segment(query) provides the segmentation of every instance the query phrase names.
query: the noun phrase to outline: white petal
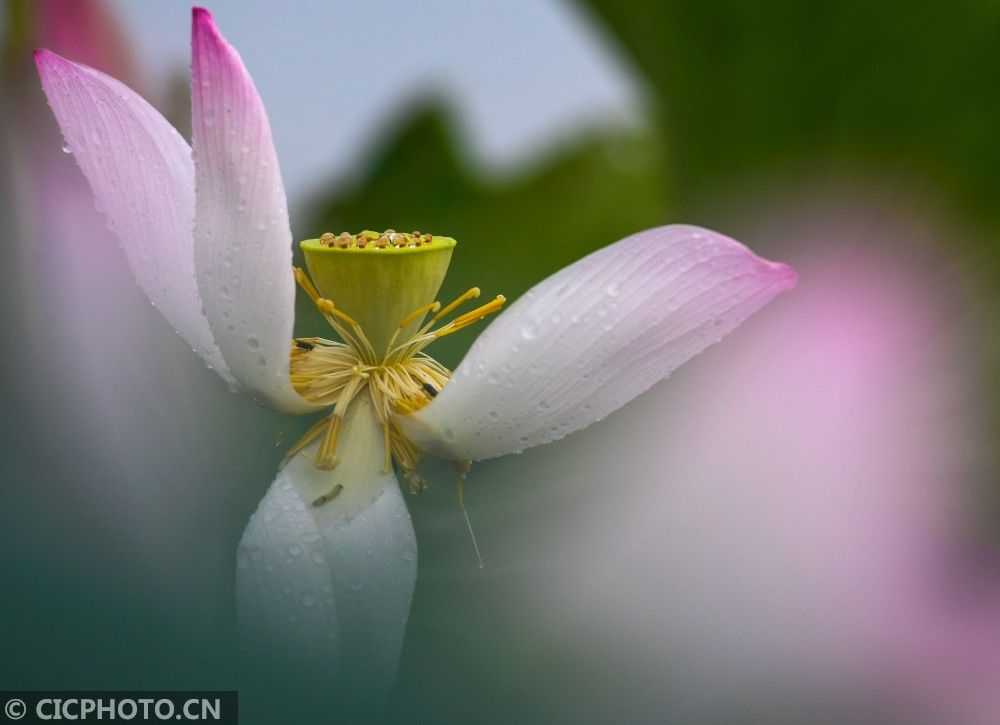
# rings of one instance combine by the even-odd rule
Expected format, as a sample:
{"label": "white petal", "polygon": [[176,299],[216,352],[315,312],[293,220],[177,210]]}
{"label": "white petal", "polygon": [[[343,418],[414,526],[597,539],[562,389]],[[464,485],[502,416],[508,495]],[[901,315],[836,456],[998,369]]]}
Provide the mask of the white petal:
{"label": "white petal", "polygon": [[[311,459],[316,443],[284,466],[245,530],[238,552],[237,589],[241,633],[252,658],[270,657],[313,673],[341,692],[364,687],[367,698],[384,696],[394,679],[416,577],[416,541],[410,517],[394,475],[382,473],[382,438],[371,406],[366,396],[354,403],[345,419],[338,447],[344,460],[332,472],[315,469]],[[340,483],[345,488],[337,498],[316,508],[311,502]]]}
{"label": "white petal", "polygon": [[762,260],[740,243],[709,230],[674,224],[641,232],[596,252],[542,281],[501,314],[475,343],[444,390],[425,409],[400,420],[413,441],[433,453],[459,460],[475,460],[499,456],[561,438],[610,414],[739,325],[774,296],[795,286],[795,273],[787,266]]}
{"label": "white petal", "polygon": [[284,191],[267,116],[252,81],[236,51],[222,38],[207,10],[195,9],[193,19],[192,98],[193,138],[197,199],[195,223],[195,266],[204,309],[213,334],[235,378],[249,392],[275,408],[293,413],[317,409],[295,393],[288,380],[289,350],[294,318],[295,287],[292,275],[291,238]]}
{"label": "white petal", "polygon": [[[70,62],[50,51],[36,51],[36,61],[46,95],[65,138],[66,143],[91,186],[98,207],[107,216],[110,227],[120,241],[133,275],[148,297],[193,349],[227,381],[233,381],[203,314],[195,279],[192,230],[195,212],[194,171],[190,148],[176,130],[146,101],[117,80],[88,67]],[[71,238],[53,241],[57,244],[87,244],[92,240]]]}

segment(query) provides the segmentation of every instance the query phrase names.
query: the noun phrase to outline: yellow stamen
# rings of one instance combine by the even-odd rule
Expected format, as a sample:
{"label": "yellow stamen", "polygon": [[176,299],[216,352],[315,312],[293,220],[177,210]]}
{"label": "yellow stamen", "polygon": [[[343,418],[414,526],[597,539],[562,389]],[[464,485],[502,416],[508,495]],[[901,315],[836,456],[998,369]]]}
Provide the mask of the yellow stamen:
{"label": "yellow stamen", "polygon": [[435,322],[441,319],[468,300],[478,298],[482,292],[479,287],[474,287],[468,290],[445,307],[432,318],[431,323]]}
{"label": "yellow stamen", "polygon": [[440,307],[440,302],[436,301],[418,308],[406,316],[401,322],[398,329],[404,329],[415,320],[427,313],[429,311],[437,312]]}
{"label": "yellow stamen", "polygon": [[390,431],[388,423],[384,423],[383,426],[385,452],[382,472],[387,474],[391,472],[391,448]]}
{"label": "yellow stamen", "polygon": [[296,281],[303,289],[313,302],[316,303],[320,298],[319,293],[309,278],[300,267],[293,267],[293,273]]}
{"label": "yellow stamen", "polygon": [[[312,337],[293,340],[290,347],[289,379],[294,389],[307,400],[334,408],[331,413],[311,427],[289,453],[290,458],[320,439],[314,457],[314,466],[329,470],[339,464],[338,443],[344,417],[356,395],[367,389],[383,434],[384,451],[383,472],[390,473],[394,463],[412,492],[422,491],[427,483],[416,471],[424,456],[424,451],[408,439],[394,417],[414,413],[430,403],[448,384],[451,372],[421,351],[437,338],[458,331],[501,309],[506,300],[502,295],[432,331],[433,325],[464,303],[481,295],[479,288],[473,287],[444,307],[437,300],[421,305],[403,317],[390,339],[385,354],[376,354],[366,334],[355,319],[338,309],[332,300],[321,296],[305,273],[296,268],[295,279],[343,341]],[[355,238],[360,247],[365,241],[395,243],[400,233],[388,230],[384,233],[364,232]],[[429,312],[433,318],[415,333],[406,333],[406,329]],[[318,506],[333,500],[343,488],[339,486],[313,501]],[[331,238],[334,244],[343,243],[344,234]],[[419,240],[423,236],[415,232],[406,239]],[[403,334],[409,336],[401,344],[395,344]]]}
{"label": "yellow stamen", "polygon": [[345,313],[337,309],[331,300],[324,298],[320,298],[315,301],[316,307],[325,314],[329,315],[333,315],[353,326],[357,326],[357,322]]}
{"label": "yellow stamen", "polygon": [[484,305],[460,316],[447,325],[434,332],[435,337],[440,337],[451,334],[480,320],[487,316],[500,310],[506,301],[506,298],[502,295],[498,295],[495,299]]}
{"label": "yellow stamen", "polygon": [[284,459],[286,462],[292,458],[310,444],[323,430],[324,426],[328,424],[328,419],[324,418],[313,425],[286,454]]}
{"label": "yellow stamen", "polygon": [[340,462],[340,458],[336,454],[336,447],[341,425],[342,416],[335,413],[330,416],[326,434],[320,446],[317,451],[315,459],[315,466],[320,469],[327,470],[332,470]]}

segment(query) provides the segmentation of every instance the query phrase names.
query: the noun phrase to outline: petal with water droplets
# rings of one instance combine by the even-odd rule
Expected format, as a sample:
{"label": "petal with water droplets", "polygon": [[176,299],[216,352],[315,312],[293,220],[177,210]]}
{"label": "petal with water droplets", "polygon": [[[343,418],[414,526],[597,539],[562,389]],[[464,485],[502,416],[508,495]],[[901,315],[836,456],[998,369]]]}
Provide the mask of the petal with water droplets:
{"label": "petal with water droplets", "polygon": [[[316,443],[286,463],[248,524],[238,549],[237,588],[241,632],[252,656],[268,658],[280,669],[290,667],[337,685],[337,691],[365,689],[365,699],[379,700],[393,682],[416,578],[417,554],[414,530],[394,474],[382,472],[384,453],[382,435],[369,398],[363,395],[352,404],[345,418],[338,447],[343,459],[331,472],[313,466]],[[341,485],[340,494],[319,507],[313,501]]]}
{"label": "petal with water droplets", "polygon": [[271,406],[289,412],[307,412],[317,408],[297,395],[289,382],[289,346],[293,329],[295,289],[292,273],[291,237],[284,189],[265,108],[237,52],[222,37],[208,11],[195,8],[193,15],[192,40],[192,124],[197,202],[194,231],[194,256],[197,279],[209,325],[234,376],[245,389]]}
{"label": "petal with water droplets", "polygon": [[737,326],[776,295],[795,286],[796,276],[788,266],[763,260],[740,243],[712,231],[684,225],[670,225],[638,233],[589,255],[541,282],[500,315],[476,341],[444,390],[424,409],[399,419],[413,441],[433,453],[459,460],[476,460],[503,455],[562,438],[612,413]]}
{"label": "petal with water droplets", "polygon": [[[109,225],[120,241],[135,279],[153,303],[195,351],[228,382],[232,379],[203,313],[195,277],[192,230],[195,211],[194,170],[189,146],[171,125],[143,99],[119,81],[88,67],[74,63],[46,50],[38,50],[35,56],[43,87],[64,136],[67,150],[71,151],[92,188],[98,208],[106,214]],[[65,243],[80,244],[89,240],[71,239]]]}

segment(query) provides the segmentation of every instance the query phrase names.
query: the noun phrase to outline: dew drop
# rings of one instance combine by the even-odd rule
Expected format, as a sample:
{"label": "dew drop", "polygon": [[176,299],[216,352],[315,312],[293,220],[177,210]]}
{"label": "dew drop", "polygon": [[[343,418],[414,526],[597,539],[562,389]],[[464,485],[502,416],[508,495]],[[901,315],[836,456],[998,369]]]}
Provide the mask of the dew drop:
{"label": "dew drop", "polygon": [[311,607],[315,605],[317,601],[317,599],[315,595],[311,593],[304,593],[301,598],[301,602],[304,607]]}
{"label": "dew drop", "polygon": [[251,335],[247,337],[247,344],[249,348],[254,349],[258,349],[260,346],[260,342],[256,335]]}
{"label": "dew drop", "polygon": [[71,149],[68,144],[63,144],[61,148],[63,152],[63,153],[70,154],[72,153]]}
{"label": "dew drop", "polygon": [[311,551],[310,557],[313,562],[317,564],[324,564],[326,560],[325,556],[322,552],[318,550]]}
{"label": "dew drop", "polygon": [[347,587],[354,591],[359,591],[363,588],[363,583],[361,579],[357,577],[350,577],[346,582]]}
{"label": "dew drop", "polygon": [[537,329],[536,325],[530,322],[525,322],[521,328],[521,333],[522,337],[526,340],[534,339],[537,335]]}
{"label": "dew drop", "polygon": [[620,290],[620,284],[616,281],[608,284],[606,288],[606,292],[608,296],[615,297],[619,294]]}
{"label": "dew drop", "polygon": [[288,547],[288,553],[294,556],[298,556],[303,552],[300,546],[296,544],[294,544]]}
{"label": "dew drop", "polygon": [[417,552],[413,550],[406,550],[401,555],[404,560],[409,561],[415,561],[417,558]]}

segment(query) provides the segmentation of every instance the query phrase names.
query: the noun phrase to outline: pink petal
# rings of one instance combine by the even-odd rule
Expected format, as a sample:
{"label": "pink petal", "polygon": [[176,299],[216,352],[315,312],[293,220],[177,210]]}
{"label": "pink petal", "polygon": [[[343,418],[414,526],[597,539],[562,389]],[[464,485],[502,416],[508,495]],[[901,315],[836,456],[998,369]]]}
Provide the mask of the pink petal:
{"label": "pink petal", "polygon": [[[34,54],[44,90],[70,150],[90,184],[98,207],[107,215],[109,226],[119,239],[136,280],[152,302],[202,358],[225,379],[232,380],[202,312],[195,278],[192,231],[194,216],[194,170],[188,145],[152,106],[120,82],[87,66],[76,64],[44,49]],[[88,240],[66,239],[65,244],[86,244]]]}
{"label": "pink petal", "polygon": [[789,267],[760,259],[742,244],[714,232],[682,224],[643,231],[586,257],[540,283],[499,316],[475,343],[445,389],[423,410],[401,420],[412,440],[432,452],[459,460],[475,460],[507,454],[561,438],[607,416],[668,375],[680,365],[734,329],[777,294],[795,287],[796,275]]}
{"label": "pink petal", "polygon": [[314,408],[294,392],[288,381],[289,349],[294,318],[295,289],[291,269],[291,239],[285,195],[266,113],[252,81],[237,52],[223,39],[208,11],[196,8],[193,13],[192,71],[193,139],[197,197],[195,224],[195,266],[205,312],[212,331],[236,379],[249,391],[274,407],[291,412],[304,412]]}

